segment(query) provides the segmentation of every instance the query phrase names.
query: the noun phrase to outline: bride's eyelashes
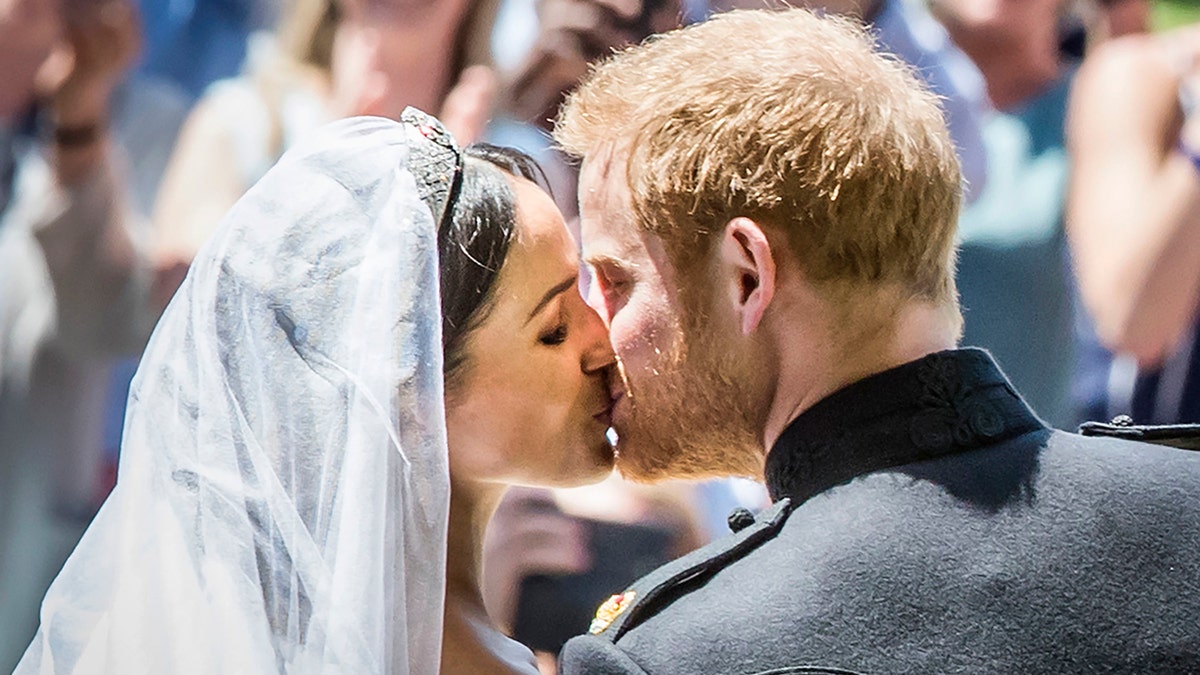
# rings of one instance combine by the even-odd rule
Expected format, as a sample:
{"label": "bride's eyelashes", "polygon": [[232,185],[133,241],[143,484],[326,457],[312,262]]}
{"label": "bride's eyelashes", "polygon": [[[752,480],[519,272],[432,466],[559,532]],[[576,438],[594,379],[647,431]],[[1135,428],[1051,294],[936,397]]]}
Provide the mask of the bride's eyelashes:
{"label": "bride's eyelashes", "polygon": [[548,328],[539,333],[538,340],[542,345],[549,346],[557,346],[562,344],[566,341],[568,334],[568,326],[563,309],[560,307],[554,323]]}
{"label": "bride's eyelashes", "polygon": [[562,322],[553,327],[550,331],[541,334],[538,339],[541,344],[548,346],[557,346],[563,344],[567,338],[567,326],[565,322]]}

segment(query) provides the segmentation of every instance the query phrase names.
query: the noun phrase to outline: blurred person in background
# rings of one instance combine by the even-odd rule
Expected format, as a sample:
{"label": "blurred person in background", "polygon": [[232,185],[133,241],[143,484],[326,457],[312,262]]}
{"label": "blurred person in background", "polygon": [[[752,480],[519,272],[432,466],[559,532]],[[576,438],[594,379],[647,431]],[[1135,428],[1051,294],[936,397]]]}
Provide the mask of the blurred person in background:
{"label": "blurred person in background", "polygon": [[[147,216],[138,220],[145,226],[141,239],[151,248],[149,225],[154,200],[183,117],[198,95],[213,81],[234,76],[240,71],[255,32],[273,24],[279,0],[185,0],[181,1],[139,0],[143,45],[140,59],[131,79],[139,86],[123,89],[137,91],[151,84],[179,101],[179,109],[172,118],[170,134],[154,128],[154,111],[163,104],[128,106],[138,112],[135,124],[122,126],[146,137],[125,145],[141,149],[151,141],[165,145],[151,153],[139,151],[132,170],[137,179],[138,212]],[[110,488],[115,478],[126,403],[132,378],[138,365],[138,356],[129,356],[112,362],[103,419],[102,442],[104,457],[102,492]],[[120,115],[123,120],[133,119],[135,115]]]}
{"label": "blurred person in background", "polygon": [[1144,33],[1150,30],[1152,18],[1152,0],[1064,0],[1065,15],[1059,19],[1060,49],[1065,59],[1076,61],[1081,60],[1089,48],[1107,40],[1124,35]]}
{"label": "blurred person in background", "polygon": [[160,306],[168,300],[201,244],[208,238],[220,217],[296,140],[327,121],[356,115],[377,115],[395,119],[407,104],[436,113],[464,145],[480,137],[489,114],[495,79],[486,65],[496,0],[442,0],[414,4],[391,0],[296,0],[287,6],[272,49],[264,48],[242,77],[215,83],[201,99],[185,124],[162,186],[154,216],[159,243],[156,255],[164,283],[155,294]]}
{"label": "blurred person in background", "polygon": [[[577,167],[554,147],[549,135],[559,107],[566,96],[586,73],[591,64],[619,49],[640,42],[650,36],[677,27],[682,20],[698,18],[688,13],[682,0],[509,0],[503,7],[495,40],[498,50],[501,85],[497,98],[497,118],[489,132],[493,142],[516,146],[535,153],[550,182],[557,201],[571,225],[577,230],[578,201],[576,197]],[[533,24],[532,30],[524,34],[519,27],[522,21]]]}
{"label": "blurred person in background", "polygon": [[1195,114],[1200,71],[1200,23],[1157,34],[1126,36],[1103,45],[1087,58],[1079,73],[1072,93],[1068,139],[1074,167],[1068,206],[1068,230],[1082,297],[1102,345],[1119,355],[1109,363],[1101,354],[1093,364],[1090,415],[1099,419],[1128,414],[1136,424],[1200,422],[1200,355],[1196,348],[1200,293],[1200,114]]}
{"label": "blurred person in background", "polygon": [[1095,43],[1126,35],[1146,33],[1151,27],[1151,17],[1152,5],[1151,0],[1099,0],[1090,4],[1096,8],[1096,21],[1089,30]]}
{"label": "blurred person in background", "polygon": [[1070,392],[1074,373],[1074,296],[1063,223],[1068,166],[1064,129],[1069,88],[1075,67],[1060,55],[1060,31],[1069,4],[1061,0],[933,0],[932,13],[945,25],[954,41],[972,58],[982,72],[993,109],[983,119],[983,141],[988,164],[988,185],[959,217],[957,281],[964,318],[963,344],[988,348],[1032,408],[1053,427],[1071,429],[1079,422]]}
{"label": "blurred person in background", "polygon": [[165,79],[181,87],[192,100],[200,96],[211,82],[236,76],[241,70],[249,49],[252,35],[274,25],[281,6],[293,0],[188,0],[184,1],[140,0],[146,44],[138,70],[142,74]]}
{"label": "blurred person in background", "polygon": [[586,631],[598,605],[648,572],[703,545],[712,537],[705,529],[703,508],[696,501],[706,496],[685,482],[656,485],[635,484],[614,474],[600,484],[578,488],[550,490],[530,488],[510,490],[495,513],[485,539],[482,587],[489,613],[506,634],[534,649],[541,673],[557,674],[557,656],[567,639]]}
{"label": "blurred person in background", "polygon": [[611,54],[614,50],[640,42],[649,36],[678,27],[683,19],[684,7],[679,0],[536,0],[537,33],[525,56],[507,76],[507,84],[499,100],[502,109],[517,120],[529,123],[550,132],[559,108],[565,97],[587,73],[590,64]]}
{"label": "blurred person in background", "polygon": [[0,627],[0,672],[12,668],[37,625],[37,601],[86,526],[101,494],[101,438],[110,364],[113,356],[139,352],[156,318],[148,309],[149,271],[144,255],[145,218],[185,106],[169,87],[126,78],[139,53],[139,27],[135,9],[128,0],[2,0],[0,8],[0,118]]}

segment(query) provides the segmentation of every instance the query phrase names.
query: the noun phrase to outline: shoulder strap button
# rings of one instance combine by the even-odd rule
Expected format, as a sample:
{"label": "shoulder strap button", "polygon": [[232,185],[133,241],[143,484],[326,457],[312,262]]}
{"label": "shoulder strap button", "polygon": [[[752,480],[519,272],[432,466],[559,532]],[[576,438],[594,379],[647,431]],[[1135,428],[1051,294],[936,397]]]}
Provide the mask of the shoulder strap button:
{"label": "shoulder strap button", "polygon": [[748,509],[743,507],[737,507],[731,511],[727,518],[727,522],[730,529],[733,533],[737,533],[754,524],[756,519],[754,514]]}

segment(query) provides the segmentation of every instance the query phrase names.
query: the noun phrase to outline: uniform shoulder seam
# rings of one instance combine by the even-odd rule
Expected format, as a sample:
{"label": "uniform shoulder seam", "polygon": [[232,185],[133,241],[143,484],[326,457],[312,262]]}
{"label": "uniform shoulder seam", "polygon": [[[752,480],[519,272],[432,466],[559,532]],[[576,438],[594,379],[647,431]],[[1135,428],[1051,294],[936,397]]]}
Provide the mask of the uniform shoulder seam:
{"label": "uniform shoulder seam", "polygon": [[754,524],[733,535],[721,539],[663,566],[631,585],[630,590],[634,595],[630,606],[599,634],[615,642],[629,630],[667,604],[676,596],[674,592],[698,580],[710,576],[731,562],[744,556],[777,535],[793,509],[790,499],[784,498],[762,512]]}

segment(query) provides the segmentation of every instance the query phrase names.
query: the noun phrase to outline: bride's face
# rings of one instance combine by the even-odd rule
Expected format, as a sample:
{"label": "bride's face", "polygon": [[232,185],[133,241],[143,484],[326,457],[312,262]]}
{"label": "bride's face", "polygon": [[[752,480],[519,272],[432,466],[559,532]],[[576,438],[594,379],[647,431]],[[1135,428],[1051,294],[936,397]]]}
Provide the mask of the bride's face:
{"label": "bride's face", "polygon": [[468,336],[465,346],[465,371],[446,402],[451,475],[456,480],[533,485],[570,485],[598,480],[612,471],[613,453],[606,436],[612,406],[607,381],[615,361],[602,320],[579,295],[577,248],[553,200],[535,184],[520,177],[511,180],[517,208],[516,233],[495,283],[493,302],[483,321]]}

